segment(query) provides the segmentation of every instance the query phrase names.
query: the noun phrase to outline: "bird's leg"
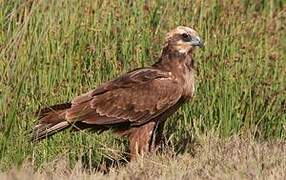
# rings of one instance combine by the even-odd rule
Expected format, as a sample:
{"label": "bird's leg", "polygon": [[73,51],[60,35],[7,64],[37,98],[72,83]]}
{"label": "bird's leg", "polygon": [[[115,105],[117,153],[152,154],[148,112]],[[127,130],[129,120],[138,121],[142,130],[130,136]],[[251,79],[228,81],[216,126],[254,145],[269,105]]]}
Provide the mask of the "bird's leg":
{"label": "bird's leg", "polygon": [[150,152],[152,152],[156,151],[156,143],[155,145],[156,142],[157,130],[160,123],[158,122],[160,121],[156,121],[156,123],[153,131],[152,136],[150,140],[149,149]]}
{"label": "bird's leg", "polygon": [[163,134],[164,127],[165,123],[165,121],[161,121],[158,125],[158,128],[157,128],[155,136],[157,137],[155,137],[154,148],[155,146],[154,150],[156,151],[161,147],[159,146],[164,145],[166,144],[166,140]]}
{"label": "bird's leg", "polygon": [[150,144],[152,141],[152,137],[154,129],[156,125],[156,122],[152,121],[138,127],[132,127],[132,130],[130,134],[129,133],[130,148],[131,160],[136,158],[137,155],[139,155],[143,156],[149,152]]}

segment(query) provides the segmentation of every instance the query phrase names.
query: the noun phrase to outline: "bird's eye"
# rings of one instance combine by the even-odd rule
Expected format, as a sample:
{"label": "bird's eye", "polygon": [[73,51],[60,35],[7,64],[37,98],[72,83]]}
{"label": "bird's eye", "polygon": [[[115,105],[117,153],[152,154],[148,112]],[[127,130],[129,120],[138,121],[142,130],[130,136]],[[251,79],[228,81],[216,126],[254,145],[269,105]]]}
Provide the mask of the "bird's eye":
{"label": "bird's eye", "polygon": [[188,34],[184,33],[183,35],[182,33],[183,38],[188,38]]}
{"label": "bird's eye", "polygon": [[182,36],[184,41],[190,41],[191,39],[191,37],[187,34],[186,33],[182,34]]}

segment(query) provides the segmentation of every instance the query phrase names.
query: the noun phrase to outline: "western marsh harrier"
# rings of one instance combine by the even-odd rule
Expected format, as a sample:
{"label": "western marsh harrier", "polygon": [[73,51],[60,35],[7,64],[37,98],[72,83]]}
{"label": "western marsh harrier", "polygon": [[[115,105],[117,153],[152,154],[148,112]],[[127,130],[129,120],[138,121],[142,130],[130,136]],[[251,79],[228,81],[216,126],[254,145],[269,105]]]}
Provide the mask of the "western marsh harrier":
{"label": "western marsh harrier", "polygon": [[128,136],[130,143],[130,149],[131,157],[135,157],[138,153],[142,155],[147,152],[153,151],[161,139],[164,123],[168,117],[172,114],[184,103],[192,99],[194,92],[194,87],[195,83],[193,61],[192,55],[196,46],[204,46],[196,31],[188,27],[180,26],[166,34],[164,46],[160,57],[157,62],[150,67],[136,69],[125,74],[111,81],[104,83],[96,89],[77,97],[71,102],[56,105],[40,110],[39,115],[39,123],[35,127],[33,133],[33,140],[40,140],[69,127],[76,129],[92,128],[99,131],[103,131],[109,129],[113,129],[113,132],[121,136]]}

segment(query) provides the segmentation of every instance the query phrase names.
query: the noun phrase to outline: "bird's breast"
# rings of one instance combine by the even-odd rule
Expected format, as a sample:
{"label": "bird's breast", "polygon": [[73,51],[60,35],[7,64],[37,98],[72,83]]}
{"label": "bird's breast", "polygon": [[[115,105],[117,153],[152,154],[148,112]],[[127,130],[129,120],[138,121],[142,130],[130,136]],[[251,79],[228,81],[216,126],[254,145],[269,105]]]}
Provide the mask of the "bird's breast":
{"label": "bird's breast", "polygon": [[194,95],[195,91],[195,74],[193,69],[189,70],[186,70],[183,76],[184,82],[184,95],[186,99],[191,100],[191,99]]}

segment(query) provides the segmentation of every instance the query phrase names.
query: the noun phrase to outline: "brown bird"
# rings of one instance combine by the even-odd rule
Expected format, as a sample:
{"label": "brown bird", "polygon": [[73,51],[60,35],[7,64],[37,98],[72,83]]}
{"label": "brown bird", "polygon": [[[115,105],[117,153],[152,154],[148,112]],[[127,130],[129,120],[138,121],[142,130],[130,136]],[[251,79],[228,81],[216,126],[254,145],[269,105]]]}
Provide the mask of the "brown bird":
{"label": "brown bird", "polygon": [[39,123],[35,127],[33,131],[33,140],[40,140],[69,127],[76,129],[82,129],[91,128],[100,131],[111,129],[118,135],[128,137],[130,144],[130,148],[131,158],[135,158],[137,154],[143,155],[154,150],[157,144],[160,142],[165,121],[172,114],[184,103],[192,99],[194,92],[195,79],[194,78],[194,62],[192,55],[196,46],[203,47],[203,42],[199,37],[197,32],[189,27],[180,26],[166,34],[164,46],[160,57],[157,62],[150,67],[136,69],[125,74],[111,81],[104,83],[96,89],[77,97],[71,102],[52,106],[39,110]]}

